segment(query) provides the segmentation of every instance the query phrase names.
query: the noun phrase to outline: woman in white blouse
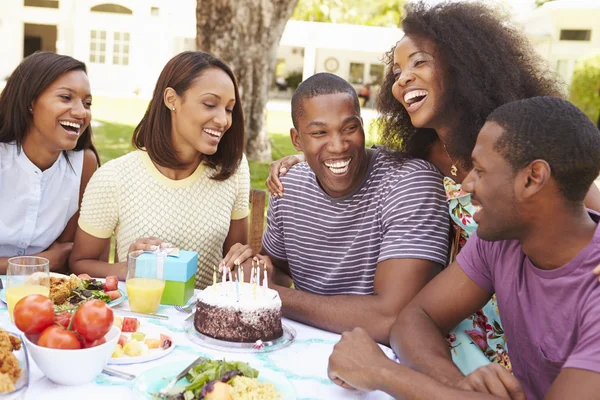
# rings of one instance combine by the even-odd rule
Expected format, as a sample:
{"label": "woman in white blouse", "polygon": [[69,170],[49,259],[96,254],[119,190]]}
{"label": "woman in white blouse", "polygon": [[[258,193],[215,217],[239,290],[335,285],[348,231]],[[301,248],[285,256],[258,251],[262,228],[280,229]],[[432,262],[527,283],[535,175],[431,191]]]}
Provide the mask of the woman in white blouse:
{"label": "woman in white blouse", "polygon": [[23,255],[38,255],[49,259],[51,271],[66,269],[76,230],[80,200],[89,179],[98,166],[98,155],[92,144],[92,134],[90,125],[92,97],[85,64],[70,57],[49,52],[37,52],[23,60],[9,78],[0,96],[0,274],[6,274],[8,258]]}

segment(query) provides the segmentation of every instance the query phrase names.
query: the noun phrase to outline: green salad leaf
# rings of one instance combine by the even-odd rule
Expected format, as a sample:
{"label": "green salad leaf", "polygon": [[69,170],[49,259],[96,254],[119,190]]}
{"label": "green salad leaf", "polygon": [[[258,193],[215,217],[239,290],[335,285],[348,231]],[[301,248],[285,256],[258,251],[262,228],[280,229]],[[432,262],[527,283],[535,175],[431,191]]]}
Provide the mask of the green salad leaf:
{"label": "green salad leaf", "polygon": [[190,384],[185,387],[183,395],[184,399],[199,399],[203,386],[212,381],[217,380],[224,376],[227,372],[234,371],[239,371],[245,376],[251,378],[258,378],[259,371],[251,367],[246,363],[237,361],[233,362],[230,362],[222,360],[207,360],[207,361],[195,367],[189,371],[186,377]]}

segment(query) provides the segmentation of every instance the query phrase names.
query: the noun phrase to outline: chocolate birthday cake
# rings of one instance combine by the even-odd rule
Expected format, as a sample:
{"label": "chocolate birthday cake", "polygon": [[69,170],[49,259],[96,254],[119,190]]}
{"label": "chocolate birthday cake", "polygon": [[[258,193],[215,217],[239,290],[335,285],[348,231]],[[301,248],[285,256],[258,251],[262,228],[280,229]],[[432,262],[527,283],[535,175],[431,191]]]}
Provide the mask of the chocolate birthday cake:
{"label": "chocolate birthday cake", "polygon": [[197,331],[207,336],[224,341],[253,343],[259,340],[270,341],[278,338],[283,335],[282,323],[281,300],[277,292],[271,289],[246,283],[225,282],[209,286],[198,295],[194,324]]}

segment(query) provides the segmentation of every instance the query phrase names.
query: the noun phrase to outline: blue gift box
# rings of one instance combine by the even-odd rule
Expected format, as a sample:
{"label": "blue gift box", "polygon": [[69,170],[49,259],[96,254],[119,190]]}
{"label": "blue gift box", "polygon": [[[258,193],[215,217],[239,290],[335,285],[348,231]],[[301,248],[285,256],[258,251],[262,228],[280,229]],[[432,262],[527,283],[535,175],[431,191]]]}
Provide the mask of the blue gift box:
{"label": "blue gift box", "polygon": [[[195,275],[197,269],[198,257],[198,253],[196,252],[180,250],[178,256],[167,256],[164,265],[164,281],[186,282]],[[155,255],[148,253],[144,253],[137,258],[136,265],[136,272],[135,276],[139,278],[150,277],[155,277]]]}
{"label": "blue gift box", "polygon": [[196,252],[180,250],[178,257],[168,255],[165,261],[164,279],[167,281],[186,282],[195,275],[197,269],[198,259],[198,253]]}
{"label": "blue gift box", "polygon": [[[184,251],[180,250],[178,256],[173,256],[169,255],[165,260],[164,269],[165,288],[161,300],[161,304],[178,305],[185,305],[192,296],[194,291],[195,274],[197,269],[198,257],[198,252]],[[144,254],[137,258],[136,267],[136,277],[152,277],[151,271],[153,271],[155,267],[150,264],[145,265],[144,260],[153,258],[153,254]]]}

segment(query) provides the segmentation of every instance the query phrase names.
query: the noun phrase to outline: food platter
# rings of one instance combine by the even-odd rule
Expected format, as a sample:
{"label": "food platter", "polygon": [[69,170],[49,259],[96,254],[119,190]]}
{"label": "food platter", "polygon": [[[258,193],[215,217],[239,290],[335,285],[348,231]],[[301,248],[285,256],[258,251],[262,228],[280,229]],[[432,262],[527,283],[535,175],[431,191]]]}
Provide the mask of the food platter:
{"label": "food platter", "polygon": [[[156,400],[154,394],[158,392],[163,388],[180,372],[189,365],[192,360],[182,360],[173,363],[160,365],[154,368],[149,369],[138,375],[133,384],[133,389],[140,398]],[[275,372],[262,368],[259,372],[258,381],[272,383],[281,396],[281,400],[296,400],[296,392],[292,383],[288,380],[284,374]],[[175,386],[185,386],[189,383],[184,376]]]}
{"label": "food platter", "polygon": [[[115,288],[114,293],[118,292],[118,297],[113,300],[109,300],[109,296],[106,296],[106,300],[104,300],[109,307],[114,307],[120,304],[125,300],[126,296],[124,291],[118,288]],[[70,304],[66,301],[59,305],[54,305],[55,312],[70,311],[76,308],[80,303],[87,299],[82,297],[81,301],[74,304]],[[63,280],[67,281],[72,278],[66,275],[65,275],[52,272],[50,275],[51,281],[56,280]],[[6,304],[6,289],[0,289],[0,300]],[[105,283],[106,279],[92,279],[97,285],[101,285]],[[87,290],[82,288],[80,292],[91,293],[95,291]],[[39,277],[34,277],[35,273],[30,279],[39,279]],[[89,280],[80,280],[80,282],[89,282]],[[97,290],[96,292],[101,292],[101,290]],[[68,292],[65,296],[69,296]],[[70,288],[65,290],[71,290]],[[88,298],[94,298],[93,296]],[[50,297],[52,298],[52,293]]]}
{"label": "food platter", "polygon": [[[125,354],[121,357],[116,358],[112,357],[108,360],[108,364],[120,365],[142,363],[154,360],[165,356],[172,352],[175,347],[173,332],[163,327],[147,323],[142,322],[137,329],[137,332],[144,334],[144,340],[151,339],[160,340],[161,336],[167,336],[171,342],[170,346],[166,349],[161,347],[148,349],[143,355],[135,356],[129,356]],[[130,342],[134,333],[123,332],[121,334]]]}
{"label": "food platter", "polygon": [[226,352],[247,353],[262,353],[275,351],[289,346],[294,340],[296,336],[296,331],[289,325],[282,323],[283,333],[282,337],[270,341],[262,342],[262,346],[255,346],[255,343],[246,343],[232,342],[220,340],[202,334],[195,329],[193,321],[189,321],[185,323],[184,328],[186,335],[192,342],[201,346]]}

